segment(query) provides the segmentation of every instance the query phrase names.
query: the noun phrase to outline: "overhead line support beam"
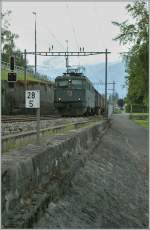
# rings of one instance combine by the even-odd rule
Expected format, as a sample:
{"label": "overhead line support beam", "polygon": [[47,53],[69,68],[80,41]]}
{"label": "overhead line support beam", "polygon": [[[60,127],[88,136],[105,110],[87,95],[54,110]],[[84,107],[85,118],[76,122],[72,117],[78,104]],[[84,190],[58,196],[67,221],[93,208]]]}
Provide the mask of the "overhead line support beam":
{"label": "overhead line support beam", "polygon": [[[88,56],[93,55],[106,54],[106,52],[36,52],[36,55],[45,56]],[[26,52],[26,54],[30,54],[35,55],[35,52]],[[109,53],[111,52],[107,52],[107,54]]]}

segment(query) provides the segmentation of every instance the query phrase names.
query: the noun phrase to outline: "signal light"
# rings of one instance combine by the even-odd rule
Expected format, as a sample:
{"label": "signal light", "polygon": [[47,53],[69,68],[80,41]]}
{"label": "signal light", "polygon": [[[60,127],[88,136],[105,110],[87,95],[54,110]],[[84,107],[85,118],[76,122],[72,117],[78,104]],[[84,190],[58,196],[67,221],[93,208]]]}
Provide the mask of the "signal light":
{"label": "signal light", "polygon": [[12,72],[10,73],[8,73],[8,82],[16,82],[16,73]]}
{"label": "signal light", "polygon": [[10,58],[10,70],[13,71],[14,71],[15,61],[15,59],[12,55]]}

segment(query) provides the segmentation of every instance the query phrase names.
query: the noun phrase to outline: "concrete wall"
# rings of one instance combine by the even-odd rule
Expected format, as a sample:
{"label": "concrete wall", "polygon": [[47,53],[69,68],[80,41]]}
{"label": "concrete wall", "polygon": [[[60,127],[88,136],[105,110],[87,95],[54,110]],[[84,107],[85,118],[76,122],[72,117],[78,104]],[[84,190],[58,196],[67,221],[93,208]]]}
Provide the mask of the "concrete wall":
{"label": "concrete wall", "polygon": [[66,135],[57,136],[49,138],[42,146],[29,145],[24,149],[20,151],[16,151],[8,154],[2,155],[2,227],[13,228],[30,228],[46,207],[47,204],[54,199],[58,199],[67,189],[71,184],[72,177],[74,176],[79,167],[83,167],[88,155],[91,154],[97,143],[99,143],[101,137],[104,133],[108,124],[105,120],[103,123],[96,124],[91,127],[78,130]]}
{"label": "concrete wall", "polygon": [[[1,82],[1,98],[2,114],[6,115],[15,114],[35,114],[35,110],[31,109],[25,109],[25,81],[18,81],[14,83],[9,82],[5,80],[4,80],[2,81]],[[40,83],[40,87],[37,82],[32,81],[28,81],[27,84],[27,89],[29,90],[40,89],[41,99],[41,114],[44,114],[55,113],[54,104],[53,106],[54,98],[54,85],[49,83]]]}

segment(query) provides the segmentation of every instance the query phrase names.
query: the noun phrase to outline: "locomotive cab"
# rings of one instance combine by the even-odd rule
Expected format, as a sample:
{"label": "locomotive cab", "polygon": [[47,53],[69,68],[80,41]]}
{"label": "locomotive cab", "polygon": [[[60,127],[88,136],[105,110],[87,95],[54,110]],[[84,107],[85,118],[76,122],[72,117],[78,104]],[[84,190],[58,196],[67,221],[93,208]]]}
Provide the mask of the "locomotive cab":
{"label": "locomotive cab", "polygon": [[84,84],[85,78],[83,74],[79,72],[75,71],[71,70],[61,76],[57,77],[55,80],[55,85],[54,102],[55,106],[59,112],[63,115],[81,115],[84,113],[83,109],[84,107],[85,99]]}
{"label": "locomotive cab", "polygon": [[54,99],[54,103],[55,107],[61,115],[74,116],[85,115],[94,115],[99,106],[98,103],[100,103],[100,99],[99,101],[98,99],[96,103],[96,95],[95,90],[91,82],[90,81],[79,69],[68,69],[67,73],[65,73],[61,76],[56,77],[55,82]]}

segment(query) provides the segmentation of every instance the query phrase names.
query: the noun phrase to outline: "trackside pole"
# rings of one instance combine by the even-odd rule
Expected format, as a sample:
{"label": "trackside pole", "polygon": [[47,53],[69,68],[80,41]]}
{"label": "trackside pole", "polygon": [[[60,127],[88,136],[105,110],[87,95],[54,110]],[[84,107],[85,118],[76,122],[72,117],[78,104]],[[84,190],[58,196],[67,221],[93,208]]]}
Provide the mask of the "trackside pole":
{"label": "trackside pole", "polygon": [[113,80],[113,112],[114,114],[115,106],[115,99],[114,101],[115,93],[115,82]]}
{"label": "trackside pole", "polygon": [[106,48],[105,55],[105,114],[106,118],[108,118],[108,114],[107,101],[107,53],[108,55],[107,50]]}
{"label": "trackside pole", "polygon": [[36,125],[37,131],[37,144],[40,144],[40,108],[38,108],[37,111],[36,116],[37,114],[37,127]]}
{"label": "trackside pole", "polygon": [[37,139],[36,141],[38,145],[40,142],[40,90],[26,90],[25,93],[25,107],[28,108],[32,109],[36,109],[37,115],[37,123],[36,127],[37,131]]}
{"label": "trackside pole", "polygon": [[[40,144],[40,105],[37,109],[36,114],[37,126],[36,124],[37,134],[37,144]],[[36,12],[33,12],[33,13],[35,16],[35,51],[34,56],[35,54],[35,75],[36,77],[37,67],[37,39],[36,22],[37,16]],[[39,91],[40,89],[40,83],[38,85],[39,87]],[[40,97],[39,99],[39,104],[40,102]]]}
{"label": "trackside pole", "polygon": [[27,89],[27,65],[26,61],[27,63],[26,58],[26,48],[24,51],[25,64],[24,69],[24,74],[25,88],[25,92]]}

